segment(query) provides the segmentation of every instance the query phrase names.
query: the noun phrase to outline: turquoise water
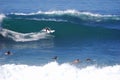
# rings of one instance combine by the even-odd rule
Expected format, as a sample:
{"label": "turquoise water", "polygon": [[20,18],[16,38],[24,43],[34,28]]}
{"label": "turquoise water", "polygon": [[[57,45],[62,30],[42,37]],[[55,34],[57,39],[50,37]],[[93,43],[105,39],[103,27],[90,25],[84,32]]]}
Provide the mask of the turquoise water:
{"label": "turquoise water", "polygon": [[[95,0],[83,1],[85,0],[78,1],[74,0],[74,1],[69,0],[67,1],[61,0],[63,1],[51,0],[53,1],[47,0],[42,1],[32,0],[33,1],[24,0],[18,1],[14,0],[13,2],[5,0],[0,2],[0,59],[0,80],[58,80],[89,80],[120,80],[120,75],[119,77],[120,71],[120,32],[120,17],[119,13],[120,11],[119,6],[120,1],[110,1],[106,0],[102,1]],[[56,32],[53,33],[46,33],[41,31],[44,27],[49,27]],[[75,59],[79,59],[81,63],[75,64],[71,64]],[[12,55],[7,55],[3,54],[8,51],[12,51]],[[58,56],[57,62],[52,59],[54,56]],[[91,61],[86,61],[86,59],[91,59]],[[99,7],[98,4],[102,4]]]}

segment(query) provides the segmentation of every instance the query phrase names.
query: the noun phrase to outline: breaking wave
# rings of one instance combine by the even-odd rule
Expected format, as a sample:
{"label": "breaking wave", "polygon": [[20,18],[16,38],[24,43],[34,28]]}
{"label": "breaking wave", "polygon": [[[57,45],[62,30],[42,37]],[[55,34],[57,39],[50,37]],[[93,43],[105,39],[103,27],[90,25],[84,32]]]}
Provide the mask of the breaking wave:
{"label": "breaking wave", "polygon": [[6,16],[4,14],[0,14],[0,24],[2,21]]}
{"label": "breaking wave", "polygon": [[5,15],[4,14],[0,14],[0,22],[4,17],[5,19]]}
{"label": "breaking wave", "polygon": [[[75,10],[67,10],[63,11],[57,10],[55,11],[39,11],[35,13],[11,13],[4,15],[2,13],[1,21],[2,19],[1,25],[4,30],[4,31],[1,32],[1,35],[5,37],[8,37],[14,40],[15,41],[23,41],[21,42],[28,41],[33,41],[45,38],[49,38],[45,36],[47,35],[42,33],[41,34],[40,30],[47,26],[47,27],[51,27],[49,28],[56,30],[56,33],[53,34],[57,37],[56,38],[62,37],[63,38],[71,37],[86,38],[91,37],[108,38],[120,38],[118,37],[120,34],[120,26],[119,28],[120,22],[120,15],[107,15],[99,14],[88,12],[82,12]],[[36,35],[38,36],[35,36]]]}
{"label": "breaking wave", "polygon": [[45,32],[40,31],[40,32],[26,33],[21,33],[10,30],[6,29],[1,29],[0,33],[3,37],[12,39],[13,40],[17,42],[23,42],[30,41],[34,41],[42,39],[46,39],[52,37],[53,37],[53,36]]}
{"label": "breaking wave", "polygon": [[66,16],[64,15],[69,16],[75,17],[85,20],[94,20],[98,21],[103,20],[110,20],[108,19],[115,20],[120,20],[120,16],[118,15],[104,15],[95,13],[87,12],[82,12],[75,10],[65,10],[63,11],[57,10],[55,11],[50,11],[42,12],[44,11],[39,11],[35,13],[11,13],[11,15],[22,16],[27,16],[40,15],[46,15],[50,17],[51,15],[51,17],[55,16],[59,17],[57,16]]}
{"label": "breaking wave", "polygon": [[120,80],[120,75],[119,77],[120,71],[120,65],[108,66],[103,67],[89,66],[82,68],[76,67],[73,65],[71,65],[67,63],[61,64],[56,63],[58,62],[50,62],[50,63],[40,66],[35,66],[23,65],[9,64],[1,65],[0,68],[0,80]]}

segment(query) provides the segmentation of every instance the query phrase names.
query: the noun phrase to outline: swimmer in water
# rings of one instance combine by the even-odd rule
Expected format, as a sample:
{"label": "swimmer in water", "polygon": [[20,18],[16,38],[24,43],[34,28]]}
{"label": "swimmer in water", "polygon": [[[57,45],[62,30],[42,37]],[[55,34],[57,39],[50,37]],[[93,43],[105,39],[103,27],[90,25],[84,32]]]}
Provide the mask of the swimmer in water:
{"label": "swimmer in water", "polygon": [[87,58],[86,61],[88,62],[93,61],[89,58]]}
{"label": "swimmer in water", "polygon": [[7,55],[11,55],[13,54],[9,51],[8,51],[4,54]]}
{"label": "swimmer in water", "polygon": [[76,64],[80,62],[80,61],[81,60],[77,59],[73,61],[72,64]]}
{"label": "swimmer in water", "polygon": [[54,59],[55,61],[59,58],[56,56],[55,56],[51,59]]}

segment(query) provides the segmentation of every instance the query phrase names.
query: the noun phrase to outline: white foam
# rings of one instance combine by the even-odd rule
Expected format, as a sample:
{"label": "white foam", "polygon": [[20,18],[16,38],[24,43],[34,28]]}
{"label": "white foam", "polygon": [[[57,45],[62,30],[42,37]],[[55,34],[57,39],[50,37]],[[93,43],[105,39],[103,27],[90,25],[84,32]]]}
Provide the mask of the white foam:
{"label": "white foam", "polygon": [[6,29],[2,29],[0,32],[0,34],[4,37],[12,39],[15,41],[20,42],[31,41],[35,41],[40,39],[44,39],[48,37],[48,36],[52,36],[50,34],[43,32],[39,31],[41,32],[27,33],[20,33],[10,30]]}
{"label": "white foam", "polygon": [[[61,22],[67,22],[67,20],[58,19],[52,18],[47,19],[43,18],[40,19],[34,18],[30,20],[43,21],[48,21]],[[27,19],[29,20],[31,19]]]}
{"label": "white foam", "polygon": [[46,11],[40,11],[33,13],[12,13],[10,14],[19,15],[29,16],[34,15],[42,15],[40,14],[45,15],[49,16],[47,15],[54,16],[52,15],[57,16],[67,15],[79,18],[85,20],[94,20],[100,22],[98,21],[105,20],[110,20],[108,19],[113,20],[120,20],[120,16],[118,15],[105,15],[96,13],[86,12],[82,12],[75,10],[69,9],[71,10],[60,10]]}
{"label": "white foam", "polygon": [[70,10],[60,10],[46,11],[40,11],[33,13],[12,13],[10,14],[21,15],[34,15],[41,14],[54,15],[52,14],[57,15],[62,15],[66,14],[77,15],[86,15],[100,17],[108,17],[117,16],[115,15],[103,15],[95,13],[87,12],[82,12],[72,9],[68,9]]}
{"label": "white foam", "polygon": [[21,15],[31,15],[44,14],[48,14],[46,15],[50,14],[49,15],[55,14],[58,15],[69,14],[67,13],[72,14],[78,13],[78,14],[80,13],[76,10],[68,10],[60,11],[62,10],[57,10],[55,11],[47,11],[43,12],[45,11],[40,11],[33,13],[12,13],[10,14]]}
{"label": "white foam", "polygon": [[1,23],[4,17],[5,19],[5,15],[4,14],[0,14],[0,21]]}
{"label": "white foam", "polygon": [[108,66],[100,68],[98,68],[94,66],[89,66],[81,69],[74,66],[66,63],[62,64],[61,65],[56,62],[52,62],[45,65],[41,66],[34,66],[22,65],[8,64],[0,66],[0,80],[120,80],[120,65]]}

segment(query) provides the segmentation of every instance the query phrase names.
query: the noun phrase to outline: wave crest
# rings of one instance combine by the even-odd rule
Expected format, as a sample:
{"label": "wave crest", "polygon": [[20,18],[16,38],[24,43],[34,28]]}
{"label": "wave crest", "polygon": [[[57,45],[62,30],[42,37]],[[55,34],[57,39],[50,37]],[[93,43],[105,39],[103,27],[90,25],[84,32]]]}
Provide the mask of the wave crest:
{"label": "wave crest", "polygon": [[1,35],[6,38],[9,38],[17,42],[23,42],[30,41],[34,41],[42,39],[46,39],[50,37],[54,37],[53,36],[47,33],[43,32],[39,31],[41,32],[37,32],[31,33],[33,32],[29,33],[21,33],[10,30],[6,29],[2,29],[0,32]]}
{"label": "wave crest", "polygon": [[103,20],[101,19],[107,20],[111,19],[112,20],[120,20],[120,16],[118,15],[105,15],[99,14],[88,12],[82,12],[75,10],[63,10],[65,11],[58,10],[54,11],[56,10],[52,11],[44,11],[46,12],[42,11],[39,11],[35,13],[10,13],[13,15],[19,15],[20,17],[20,15],[24,16],[28,16],[39,15],[45,15],[54,16],[52,15],[57,16],[67,15],[80,18],[84,20],[89,20],[87,19],[92,20],[97,20],[95,19]]}
{"label": "wave crest", "polygon": [[120,71],[120,65],[108,66],[100,68],[94,66],[90,66],[82,68],[81,69],[74,66],[66,63],[62,64],[61,65],[56,62],[51,62],[42,66],[34,66],[22,65],[8,64],[0,66],[0,80],[82,80],[80,79],[85,80],[120,80],[120,75],[119,77]]}

